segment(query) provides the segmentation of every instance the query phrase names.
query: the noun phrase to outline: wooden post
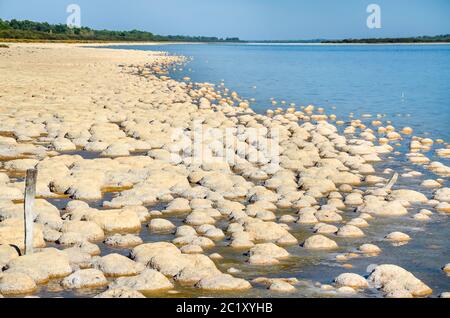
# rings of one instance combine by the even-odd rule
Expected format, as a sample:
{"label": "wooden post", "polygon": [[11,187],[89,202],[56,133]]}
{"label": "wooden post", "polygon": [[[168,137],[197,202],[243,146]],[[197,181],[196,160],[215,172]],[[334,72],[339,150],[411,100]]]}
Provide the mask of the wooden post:
{"label": "wooden post", "polygon": [[391,191],[391,190],[393,186],[396,182],[398,180],[398,176],[399,176],[397,172],[396,171],[384,188],[384,190],[388,192]]}
{"label": "wooden post", "polygon": [[26,173],[26,179],[24,201],[24,230],[25,234],[24,238],[24,255],[31,254],[33,253],[33,231],[34,221],[33,210],[35,198],[36,191],[37,171],[36,169],[29,169]]}

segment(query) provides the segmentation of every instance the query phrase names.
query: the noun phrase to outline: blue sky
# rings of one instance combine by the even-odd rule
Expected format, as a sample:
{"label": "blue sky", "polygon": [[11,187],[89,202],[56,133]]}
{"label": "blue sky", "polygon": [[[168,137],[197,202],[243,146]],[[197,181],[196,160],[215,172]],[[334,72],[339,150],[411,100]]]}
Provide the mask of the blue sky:
{"label": "blue sky", "polygon": [[[99,29],[122,30],[138,29],[164,35],[173,34],[217,36],[221,37],[236,36],[246,40],[275,39],[301,39],[324,38],[334,39],[351,37],[355,38],[368,37],[385,37],[431,35],[450,33],[450,0],[275,0],[92,0],[0,0],[0,19],[28,19],[36,21],[47,21],[51,23],[65,23],[67,17],[66,8],[68,4],[75,3],[81,6],[81,25]],[[382,29],[369,29],[366,25],[367,14],[366,9],[371,2],[381,6]]]}

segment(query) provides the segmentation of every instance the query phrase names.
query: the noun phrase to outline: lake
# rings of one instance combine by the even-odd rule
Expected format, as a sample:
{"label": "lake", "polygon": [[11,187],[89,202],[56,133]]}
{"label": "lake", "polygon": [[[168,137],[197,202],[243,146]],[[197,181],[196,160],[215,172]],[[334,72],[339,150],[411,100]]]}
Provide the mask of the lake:
{"label": "lake", "polygon": [[255,98],[255,102],[251,104],[254,111],[261,112],[273,107],[270,99],[303,105],[312,104],[326,109],[328,113],[334,113],[342,118],[353,112],[356,116],[367,113],[374,114],[386,114],[396,127],[411,126],[419,136],[428,133],[434,138],[450,139],[450,45],[325,45],[241,44],[182,44],[178,45],[144,46],[120,46],[124,49],[159,50],[194,58],[183,71],[172,72],[171,76],[180,79],[187,75],[195,82],[208,82],[217,84],[224,80],[227,88],[237,92],[246,99]]}

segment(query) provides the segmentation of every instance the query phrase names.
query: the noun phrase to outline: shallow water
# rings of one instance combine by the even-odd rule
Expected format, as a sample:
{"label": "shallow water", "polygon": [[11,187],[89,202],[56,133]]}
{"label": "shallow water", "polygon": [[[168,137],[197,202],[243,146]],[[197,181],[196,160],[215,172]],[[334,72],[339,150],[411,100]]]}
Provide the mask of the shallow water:
{"label": "shallow water", "polygon": [[194,82],[207,82],[218,84],[225,79],[225,86],[245,98],[255,98],[256,102],[250,104],[255,111],[262,112],[272,107],[270,97],[278,101],[277,107],[282,107],[280,101],[285,100],[287,105],[293,101],[297,105],[306,105],[311,104],[325,108],[327,112],[343,117],[354,111],[355,115],[367,113],[388,115],[389,119],[393,119],[398,127],[409,126],[414,128],[416,134],[430,133],[435,138],[450,140],[450,45],[312,45],[206,44],[147,46],[121,46],[115,48],[164,51],[194,58],[182,71],[171,72],[171,76],[180,79],[188,75]]}

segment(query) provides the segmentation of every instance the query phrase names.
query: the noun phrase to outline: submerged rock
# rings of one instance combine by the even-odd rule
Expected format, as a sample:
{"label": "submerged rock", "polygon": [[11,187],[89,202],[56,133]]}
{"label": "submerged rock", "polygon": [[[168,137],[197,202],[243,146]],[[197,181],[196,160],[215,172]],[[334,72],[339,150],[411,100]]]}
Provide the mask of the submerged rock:
{"label": "submerged rock", "polygon": [[106,276],[110,277],[127,276],[131,276],[136,275],[144,270],[145,268],[143,264],[135,262],[132,260],[124,256],[119,254],[113,253],[114,254],[109,254],[100,258],[97,258],[94,262],[94,267],[102,271]]}
{"label": "submerged rock", "polygon": [[153,231],[165,231],[174,229],[176,227],[173,223],[168,220],[162,219],[156,218],[158,219],[152,219],[148,225],[149,229]]}
{"label": "submerged rock", "polygon": [[303,244],[303,247],[307,249],[316,250],[321,250],[334,249],[338,248],[338,246],[336,242],[322,235],[313,235],[305,240]]}
{"label": "submerged rock", "polygon": [[131,288],[127,287],[116,287],[118,288],[113,288],[109,289],[102,293],[94,297],[97,298],[145,298],[145,296],[139,292]]}
{"label": "submerged rock", "polygon": [[338,229],[337,236],[344,237],[362,237],[364,236],[364,232],[359,228],[353,225],[345,225]]}
{"label": "submerged rock", "polygon": [[221,274],[201,279],[195,286],[195,287],[206,290],[217,291],[235,291],[246,290],[252,288],[249,282],[245,280],[240,278],[236,278],[228,274]]}
{"label": "submerged rock", "polygon": [[276,292],[288,293],[289,292],[293,292],[297,289],[294,286],[287,282],[281,280],[277,280],[270,284],[270,285],[268,289],[271,291]]}
{"label": "submerged rock", "polygon": [[367,243],[358,247],[358,251],[365,254],[377,254],[381,253],[381,249],[377,246],[373,244],[369,244]]}
{"label": "submerged rock", "polygon": [[138,291],[142,293],[166,290],[173,288],[173,284],[162,274],[155,270],[151,269],[146,269],[140,274],[136,276],[128,277],[120,277],[110,285],[110,289],[126,287]]}
{"label": "submerged rock", "polygon": [[357,274],[351,273],[343,273],[334,279],[335,282],[338,287],[341,287],[345,286],[354,288],[359,289],[368,287],[368,284],[365,278]]}
{"label": "submerged rock", "polygon": [[428,201],[427,197],[423,194],[419,192],[413,190],[405,189],[401,189],[399,190],[395,190],[390,193],[390,197],[394,200],[405,201],[413,203],[423,203]]}
{"label": "submerged rock", "polygon": [[62,284],[64,288],[78,289],[85,288],[92,288],[104,286],[108,284],[108,283],[104,275],[100,270],[94,269],[82,269],[75,272],[63,279]]}
{"label": "submerged rock", "polygon": [[119,234],[115,234],[112,236],[110,236],[105,239],[104,243],[109,246],[116,248],[125,248],[134,247],[143,243],[142,239],[139,236],[131,234],[124,234],[126,235]]}
{"label": "submerged rock", "polygon": [[390,241],[395,242],[405,242],[410,240],[411,239],[410,236],[404,233],[400,232],[396,231],[398,232],[393,232],[387,235],[385,238]]}

